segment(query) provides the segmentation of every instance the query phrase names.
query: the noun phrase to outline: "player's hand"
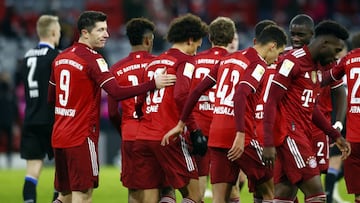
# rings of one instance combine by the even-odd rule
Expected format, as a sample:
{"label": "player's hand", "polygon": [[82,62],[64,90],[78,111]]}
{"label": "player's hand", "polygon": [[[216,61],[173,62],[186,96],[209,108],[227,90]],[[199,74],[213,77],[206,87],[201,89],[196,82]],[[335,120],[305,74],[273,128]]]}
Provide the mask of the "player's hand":
{"label": "player's hand", "polygon": [[174,85],[176,80],[176,75],[172,74],[167,74],[166,69],[165,69],[154,78],[155,80],[156,88],[159,89],[160,89],[164,87]]}
{"label": "player's hand", "polygon": [[231,148],[228,152],[227,156],[229,160],[234,161],[240,157],[244,151],[245,134],[242,132],[236,132],[236,136],[233,142],[233,144]]}
{"label": "player's hand", "polygon": [[274,168],[275,161],[276,155],[276,151],[275,147],[264,147],[263,151],[263,155],[262,158],[264,163],[266,167],[270,168]]}
{"label": "player's hand", "polygon": [[351,153],[351,150],[350,143],[345,140],[344,137],[340,136],[342,137],[337,138],[335,143],[339,149],[342,153],[342,157],[341,155],[342,160],[346,159]]}
{"label": "player's hand", "polygon": [[164,146],[170,143],[170,139],[173,138],[175,140],[179,134],[183,133],[185,125],[182,121],[179,121],[177,125],[166,133],[163,137],[161,143],[162,146]]}
{"label": "player's hand", "polygon": [[190,133],[190,138],[192,142],[193,147],[192,154],[196,154],[202,156],[203,156],[206,154],[207,148],[207,138],[203,135],[201,130],[199,129],[198,129],[191,132]]}

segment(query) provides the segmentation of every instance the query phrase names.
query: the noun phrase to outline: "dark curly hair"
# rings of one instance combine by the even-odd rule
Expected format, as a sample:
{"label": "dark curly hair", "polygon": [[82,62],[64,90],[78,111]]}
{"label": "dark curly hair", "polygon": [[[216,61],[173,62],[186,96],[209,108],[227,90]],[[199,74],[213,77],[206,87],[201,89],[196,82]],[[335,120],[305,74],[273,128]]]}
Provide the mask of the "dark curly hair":
{"label": "dark curly hair", "polygon": [[202,21],[198,16],[191,14],[187,14],[176,18],[170,23],[170,27],[169,29],[166,37],[167,41],[171,43],[184,42],[191,38],[195,41],[196,41],[202,38],[207,35],[208,31],[208,27],[205,22]]}
{"label": "dark curly hair", "polygon": [[344,40],[348,39],[349,35],[349,33],[345,27],[334,21],[330,20],[323,20],[325,21],[321,21],[315,28],[315,37],[323,35],[333,35],[340,39]]}
{"label": "dark curly hair", "polygon": [[153,33],[155,29],[155,27],[154,23],[149,20],[145,18],[133,18],[127,22],[126,27],[126,34],[129,40],[131,45],[133,46],[142,44],[144,35],[148,33]]}

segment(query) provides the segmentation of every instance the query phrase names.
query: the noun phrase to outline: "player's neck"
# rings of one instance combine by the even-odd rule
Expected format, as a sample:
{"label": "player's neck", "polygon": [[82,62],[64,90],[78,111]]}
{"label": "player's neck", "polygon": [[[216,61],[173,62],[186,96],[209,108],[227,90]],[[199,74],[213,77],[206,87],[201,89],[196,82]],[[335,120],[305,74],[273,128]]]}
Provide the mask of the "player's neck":
{"label": "player's neck", "polygon": [[51,40],[46,38],[42,38],[39,40],[39,44],[50,46],[51,48],[55,48],[55,43]]}
{"label": "player's neck", "polygon": [[146,47],[142,45],[135,45],[137,46],[132,46],[131,51],[132,52],[145,51],[150,52],[148,47]]}

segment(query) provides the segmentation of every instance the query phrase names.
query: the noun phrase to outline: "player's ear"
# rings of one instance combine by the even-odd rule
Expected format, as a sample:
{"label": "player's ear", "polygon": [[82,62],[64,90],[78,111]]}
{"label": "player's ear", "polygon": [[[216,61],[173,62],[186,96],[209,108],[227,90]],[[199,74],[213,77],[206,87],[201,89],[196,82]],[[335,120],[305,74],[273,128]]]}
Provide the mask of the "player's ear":
{"label": "player's ear", "polygon": [[87,39],[87,35],[89,34],[89,31],[86,29],[82,29],[80,33],[81,33],[81,36],[85,36]]}
{"label": "player's ear", "polygon": [[187,41],[187,44],[190,45],[194,42],[193,38],[189,38]]}

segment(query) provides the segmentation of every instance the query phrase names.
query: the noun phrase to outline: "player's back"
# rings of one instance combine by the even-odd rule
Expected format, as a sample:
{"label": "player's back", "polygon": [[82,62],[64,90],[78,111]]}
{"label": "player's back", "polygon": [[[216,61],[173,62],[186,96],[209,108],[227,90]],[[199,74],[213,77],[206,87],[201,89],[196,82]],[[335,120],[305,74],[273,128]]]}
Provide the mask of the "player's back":
{"label": "player's back", "polygon": [[[128,56],[114,64],[111,68],[111,71],[115,77],[119,85],[124,86],[135,86],[140,84],[143,82],[145,69],[148,64],[155,56],[151,55],[148,51],[138,51],[136,52],[131,52]],[[121,101],[122,111],[122,123],[128,119],[132,119],[137,118],[135,111],[135,105],[137,101],[138,97],[134,97]]]}
{"label": "player's back", "polygon": [[359,128],[356,124],[360,122],[360,93],[359,89],[360,79],[360,48],[351,51],[342,59],[340,63],[344,63],[344,70],[346,75],[348,88],[347,103],[348,108],[346,116],[346,139],[351,142],[360,142],[359,134],[360,132]]}
{"label": "player's back", "polygon": [[54,118],[53,109],[48,105],[47,100],[47,95],[52,62],[59,53],[59,51],[50,47],[47,45],[39,45],[38,47],[28,50],[25,55],[24,59],[21,65],[21,73],[24,85],[25,91],[25,95],[26,103],[24,123],[25,125],[30,124],[53,124]]}
{"label": "player's back", "polygon": [[[159,73],[165,70],[168,74],[177,74],[177,79],[175,85],[149,92],[148,92],[143,109],[144,115],[142,119],[137,139],[154,140],[161,140],[163,136],[174,126],[176,125],[179,119],[181,110],[177,104],[180,101],[175,100],[176,95],[187,96],[187,91],[189,91],[190,85],[190,81],[194,68],[193,57],[185,54],[176,49],[169,49],[169,50],[160,55],[152,60],[148,65],[145,72],[145,81],[150,80]],[[174,92],[176,84],[179,92]],[[181,79],[179,78],[182,76],[186,76]],[[180,71],[179,67],[182,67]]]}
{"label": "player's back", "polygon": [[[214,67],[224,56],[228,54],[227,50],[225,48],[217,47],[212,48],[199,53],[195,57],[195,68],[193,77],[191,81],[191,90],[193,90],[209,73]],[[207,136],[209,135],[209,130],[214,108],[215,96],[215,91],[216,85],[204,93],[203,93],[200,98],[193,110],[193,114],[196,121],[203,133]]]}
{"label": "player's back", "polygon": [[236,52],[231,54],[224,57],[220,62],[218,68],[217,75],[212,77],[216,78],[217,85],[215,95],[215,106],[213,114],[213,119],[211,123],[209,135],[209,140],[208,145],[212,147],[230,148],[234,139],[236,133],[234,113],[234,106],[233,97],[235,93],[235,89],[240,81],[240,79],[248,66],[249,62],[241,52]]}
{"label": "player's back", "polygon": [[[99,107],[101,96],[100,84],[107,80],[94,70],[99,69],[102,73],[108,70],[106,63],[102,56],[95,51],[80,43],[75,43],[75,45],[69,48],[57,56],[53,65],[54,82],[56,85],[55,120],[52,140],[54,147],[68,147],[80,145],[86,137],[90,136],[97,142],[99,131]],[[68,139],[60,138],[67,135]]]}
{"label": "player's back", "polygon": [[[135,86],[141,84],[144,80],[144,75],[145,69],[148,64],[155,56],[146,51],[136,51],[131,53],[127,56],[116,63],[111,67],[111,71],[115,77],[119,85],[124,86]],[[139,97],[135,95],[135,97],[127,99],[121,101],[121,128],[122,140],[135,140],[140,123],[135,107],[138,101]]]}

